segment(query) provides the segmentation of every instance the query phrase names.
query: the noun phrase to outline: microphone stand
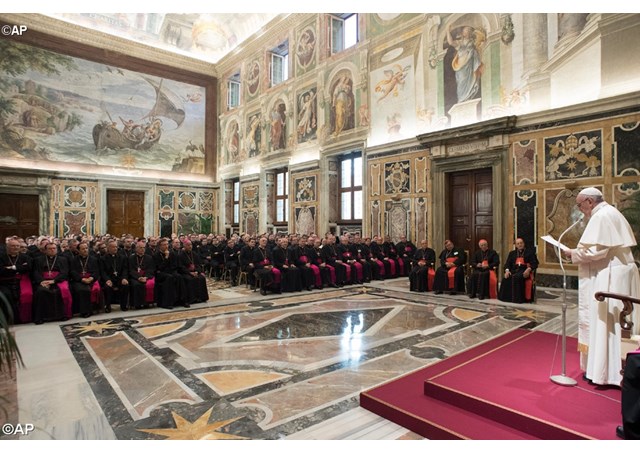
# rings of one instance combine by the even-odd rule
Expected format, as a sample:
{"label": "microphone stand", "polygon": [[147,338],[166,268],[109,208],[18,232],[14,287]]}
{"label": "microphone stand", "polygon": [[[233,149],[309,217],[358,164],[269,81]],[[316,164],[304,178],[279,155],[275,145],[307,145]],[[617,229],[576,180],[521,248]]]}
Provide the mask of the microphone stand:
{"label": "microphone stand", "polygon": [[[557,384],[565,386],[573,386],[577,385],[577,381],[574,379],[566,375],[566,311],[567,307],[566,298],[566,272],[563,264],[562,253],[559,246],[555,246],[554,249],[558,257],[563,276],[563,287],[562,310],[562,374],[550,376],[550,380]],[[563,236],[583,219],[582,214],[579,219],[566,229],[559,237],[558,242],[560,244]]]}

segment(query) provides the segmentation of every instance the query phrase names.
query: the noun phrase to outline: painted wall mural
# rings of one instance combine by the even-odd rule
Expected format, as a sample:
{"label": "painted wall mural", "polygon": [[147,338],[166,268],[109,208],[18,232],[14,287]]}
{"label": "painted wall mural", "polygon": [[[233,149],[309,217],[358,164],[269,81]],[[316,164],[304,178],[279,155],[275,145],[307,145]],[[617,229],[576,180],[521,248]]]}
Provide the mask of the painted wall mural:
{"label": "painted wall mural", "polygon": [[314,23],[313,25],[304,27],[299,35],[299,37],[295,47],[296,67],[296,74],[301,75],[310,70],[315,69],[315,60],[317,52],[317,36]]}
{"label": "painted wall mural", "polygon": [[347,131],[353,129],[355,125],[355,99],[353,91],[353,78],[349,70],[342,70],[335,77],[331,85],[331,102],[330,117],[331,135],[335,137],[339,136],[343,131]]}
{"label": "painted wall mural", "polygon": [[303,143],[316,138],[318,124],[317,119],[317,87],[312,87],[301,92],[297,98],[298,110],[296,133],[298,143]]}
{"label": "painted wall mural", "polygon": [[247,157],[251,158],[259,156],[262,152],[262,115],[260,111],[249,115],[246,124],[245,136],[243,153],[241,153],[240,158],[242,160]]}
{"label": "painted wall mural", "polygon": [[96,166],[111,168],[115,174],[121,171],[159,170],[203,174],[205,154],[205,87],[198,86],[60,54],[8,40],[2,40],[0,53],[17,55],[18,61],[0,63],[0,95],[4,100],[0,124],[0,158],[33,163],[34,168],[49,168],[48,162],[71,163],[86,167],[88,171]]}
{"label": "painted wall mural", "polygon": [[274,105],[270,113],[269,132],[270,150],[272,152],[285,149],[287,140],[286,113],[286,104],[282,101],[278,100]]}
{"label": "painted wall mural", "polygon": [[[370,85],[371,103],[367,113],[371,121],[371,135],[374,142],[386,142],[401,139],[416,133],[416,73],[418,57],[420,53],[420,38],[415,36],[398,44],[374,54],[371,59]],[[365,118],[361,123],[367,123],[369,118]]]}

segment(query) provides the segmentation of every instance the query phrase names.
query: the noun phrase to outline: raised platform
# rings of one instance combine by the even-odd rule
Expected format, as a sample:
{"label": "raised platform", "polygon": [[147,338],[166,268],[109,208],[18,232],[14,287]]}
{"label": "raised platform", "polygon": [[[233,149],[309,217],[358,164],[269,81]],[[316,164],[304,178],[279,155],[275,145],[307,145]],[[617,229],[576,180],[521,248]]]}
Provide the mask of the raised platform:
{"label": "raised platform", "polygon": [[521,439],[615,439],[615,427],[621,423],[620,388],[593,386],[582,380],[575,338],[567,338],[567,374],[579,383],[575,387],[563,387],[552,382],[549,376],[561,373],[561,341],[557,335],[525,330],[515,330],[447,359],[362,393],[360,397],[361,406],[430,439],[476,439],[480,440]]}

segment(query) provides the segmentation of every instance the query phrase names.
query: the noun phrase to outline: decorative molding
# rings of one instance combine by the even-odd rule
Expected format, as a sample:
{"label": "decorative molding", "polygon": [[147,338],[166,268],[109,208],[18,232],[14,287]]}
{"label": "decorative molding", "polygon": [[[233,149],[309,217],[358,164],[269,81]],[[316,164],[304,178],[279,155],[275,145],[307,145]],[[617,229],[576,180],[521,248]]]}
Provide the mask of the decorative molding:
{"label": "decorative molding", "polygon": [[177,68],[184,69],[204,75],[217,77],[217,70],[214,64],[132,41],[124,38],[98,31],[40,14],[0,14],[0,19],[12,23],[26,25],[29,29],[103,49]]}

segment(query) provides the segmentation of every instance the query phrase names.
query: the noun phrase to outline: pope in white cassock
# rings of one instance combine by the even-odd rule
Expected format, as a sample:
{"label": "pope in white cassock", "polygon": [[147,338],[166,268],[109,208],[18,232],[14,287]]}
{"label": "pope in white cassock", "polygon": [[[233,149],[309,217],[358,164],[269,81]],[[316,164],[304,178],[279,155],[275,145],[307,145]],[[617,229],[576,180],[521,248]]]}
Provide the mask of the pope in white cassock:
{"label": "pope in white cassock", "polygon": [[[592,187],[581,191],[576,198],[577,207],[587,218],[588,222],[576,248],[563,253],[579,266],[579,291],[578,348],[581,354],[581,368],[585,373],[586,378],[599,385],[621,385],[621,329],[618,319],[623,306],[621,301],[614,299],[607,299],[603,302],[598,302],[593,295],[599,291],[616,293],[638,298],[640,294],[640,275],[630,249],[637,244],[632,229],[625,217],[614,207],[604,201],[602,192]],[[633,334],[637,334],[640,326],[640,310],[636,307],[633,312],[634,329]]]}

